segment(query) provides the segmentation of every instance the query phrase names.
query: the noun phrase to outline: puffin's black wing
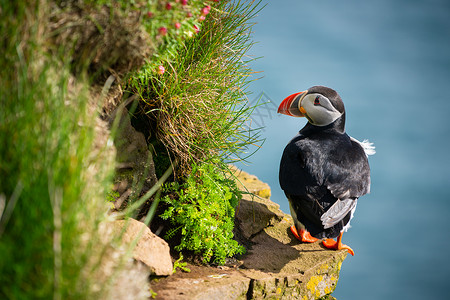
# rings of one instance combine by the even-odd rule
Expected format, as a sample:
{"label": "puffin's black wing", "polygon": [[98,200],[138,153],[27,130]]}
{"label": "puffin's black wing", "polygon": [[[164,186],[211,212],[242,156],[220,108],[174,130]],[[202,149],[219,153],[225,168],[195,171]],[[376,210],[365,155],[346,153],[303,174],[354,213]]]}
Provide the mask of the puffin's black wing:
{"label": "puffin's black wing", "polygon": [[337,199],[357,198],[369,192],[370,186],[370,170],[367,158],[361,145],[357,142],[351,139],[347,134],[333,135],[320,133],[312,136],[305,136],[300,133],[292,139],[286,147],[281,160],[279,178],[281,187],[287,194],[296,195],[305,195],[312,192],[319,187],[325,186]]}
{"label": "puffin's black wing", "polygon": [[370,191],[370,170],[367,158],[363,148],[358,142],[352,139],[347,135],[345,134],[339,138],[336,144],[337,148],[331,150],[328,154],[328,158],[323,165],[323,171],[325,175],[325,184],[334,196],[339,199],[358,198]]}
{"label": "puffin's black wing", "polygon": [[292,139],[285,149],[281,161],[279,178],[281,187],[285,192],[300,221],[304,224],[313,235],[318,234],[328,228],[335,226],[333,232],[324,233],[326,237],[335,236],[350,219],[351,211],[355,208],[357,198],[369,192],[370,184],[370,170],[364,150],[358,142],[351,140],[348,135],[325,132],[317,132],[310,135],[304,135],[300,133]]}

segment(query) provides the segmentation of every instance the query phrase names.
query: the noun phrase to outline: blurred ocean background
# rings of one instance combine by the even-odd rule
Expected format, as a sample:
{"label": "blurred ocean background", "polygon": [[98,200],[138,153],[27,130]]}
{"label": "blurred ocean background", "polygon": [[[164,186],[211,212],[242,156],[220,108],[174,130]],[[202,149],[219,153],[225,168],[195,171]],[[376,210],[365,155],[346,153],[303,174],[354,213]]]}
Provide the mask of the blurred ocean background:
{"label": "blurred ocean background", "polygon": [[272,101],[256,109],[253,116],[253,126],[263,125],[266,141],[261,149],[250,159],[251,163],[240,167],[268,183],[272,189],[272,200],[279,204],[284,212],[289,213],[288,203],[278,183],[279,162],[285,145],[306,123],[305,119],[276,114],[277,105],[287,96],[315,85],[324,85],[337,90],[345,103],[347,115],[346,128],[348,134],[360,140],[368,139],[375,144],[377,153],[369,158],[372,180],[371,193],[361,198],[350,229],[342,239],[355,250],[355,257],[348,256],[343,264],[338,285],[333,295],[339,299],[435,299],[448,297],[450,262],[450,30],[450,0],[379,0],[375,1],[337,0],[278,0],[269,2],[255,19],[253,40],[258,42],[249,53],[254,57],[263,57],[250,64],[255,71],[262,71],[263,78],[251,83],[249,100],[254,103],[261,94],[263,101]]}

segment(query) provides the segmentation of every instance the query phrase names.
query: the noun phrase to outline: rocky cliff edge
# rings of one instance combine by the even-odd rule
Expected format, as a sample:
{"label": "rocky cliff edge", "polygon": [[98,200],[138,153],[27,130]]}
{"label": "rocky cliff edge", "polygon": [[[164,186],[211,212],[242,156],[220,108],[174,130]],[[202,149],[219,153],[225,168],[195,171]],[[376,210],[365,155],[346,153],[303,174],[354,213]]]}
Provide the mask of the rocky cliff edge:
{"label": "rocky cliff edge", "polygon": [[338,280],[341,266],[347,255],[346,251],[333,251],[325,249],[320,243],[303,244],[296,240],[288,228],[293,224],[291,217],[280,210],[278,205],[270,200],[270,187],[253,176],[236,169],[236,176],[242,191],[246,192],[236,211],[236,237],[247,246],[248,252],[238,261],[232,261],[227,266],[215,267],[208,267],[189,265],[191,272],[186,273],[179,270],[171,276],[152,282],[151,288],[156,294],[156,299],[310,299],[334,299],[331,295],[335,288]]}

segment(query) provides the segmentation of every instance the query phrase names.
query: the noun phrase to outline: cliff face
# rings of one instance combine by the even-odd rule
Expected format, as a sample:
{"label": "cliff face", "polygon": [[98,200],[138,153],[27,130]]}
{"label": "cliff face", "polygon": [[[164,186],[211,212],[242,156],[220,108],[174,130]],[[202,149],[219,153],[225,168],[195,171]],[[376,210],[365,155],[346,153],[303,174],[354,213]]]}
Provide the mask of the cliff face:
{"label": "cliff face", "polygon": [[291,217],[280,210],[278,205],[268,199],[270,195],[270,189],[268,185],[260,181],[256,177],[236,169],[237,178],[242,189],[253,193],[257,196],[245,195],[236,211],[236,237],[249,246],[247,254],[242,257],[240,261],[232,262],[226,267],[211,267],[189,266],[191,273],[185,273],[178,271],[172,276],[162,279],[151,285],[152,290],[157,293],[156,299],[316,299],[326,297],[333,298],[329,296],[334,290],[338,281],[340,268],[347,255],[347,251],[331,251],[324,248],[319,243],[309,244],[301,244],[291,233],[289,228],[293,223]]}

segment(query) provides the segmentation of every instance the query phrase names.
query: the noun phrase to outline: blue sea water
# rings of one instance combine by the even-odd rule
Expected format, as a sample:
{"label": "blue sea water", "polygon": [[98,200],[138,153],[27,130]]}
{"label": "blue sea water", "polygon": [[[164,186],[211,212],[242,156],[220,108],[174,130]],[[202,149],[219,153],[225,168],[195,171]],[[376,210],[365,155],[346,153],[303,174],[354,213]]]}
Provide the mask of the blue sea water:
{"label": "blue sea water", "polygon": [[261,94],[272,102],[259,107],[253,114],[254,125],[264,125],[263,137],[267,139],[261,149],[249,159],[252,163],[239,166],[268,183],[272,189],[272,200],[280,204],[282,210],[289,213],[288,204],[278,183],[279,162],[285,145],[305,125],[306,119],[275,114],[278,104],[287,96],[315,85],[326,85],[338,91],[345,103],[347,113],[346,132],[359,140],[368,139],[376,145],[377,154],[370,157],[372,181],[371,193],[361,198],[351,228],[344,236],[344,242],[352,246],[356,253],[354,257],[348,256],[343,265],[338,285],[333,295],[339,299],[434,299],[448,297],[450,263],[450,116],[450,0],[379,0],[375,1],[337,0],[308,1],[304,0],[278,0],[269,2],[255,19],[253,38],[257,43],[249,53],[255,57],[263,57],[250,65],[257,71],[263,71],[263,78],[252,83],[249,88],[254,93],[248,97],[252,102]]}

